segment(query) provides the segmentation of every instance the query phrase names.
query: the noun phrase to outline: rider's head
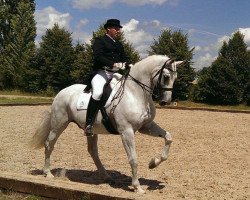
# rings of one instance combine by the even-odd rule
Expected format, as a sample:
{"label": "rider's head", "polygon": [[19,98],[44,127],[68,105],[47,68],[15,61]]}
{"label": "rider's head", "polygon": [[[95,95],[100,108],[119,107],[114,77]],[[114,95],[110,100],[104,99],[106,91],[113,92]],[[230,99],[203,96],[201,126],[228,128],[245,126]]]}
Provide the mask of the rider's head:
{"label": "rider's head", "polygon": [[120,31],[122,27],[120,24],[120,21],[117,19],[109,19],[104,26],[105,29],[107,34],[114,39],[115,39],[120,35]]}

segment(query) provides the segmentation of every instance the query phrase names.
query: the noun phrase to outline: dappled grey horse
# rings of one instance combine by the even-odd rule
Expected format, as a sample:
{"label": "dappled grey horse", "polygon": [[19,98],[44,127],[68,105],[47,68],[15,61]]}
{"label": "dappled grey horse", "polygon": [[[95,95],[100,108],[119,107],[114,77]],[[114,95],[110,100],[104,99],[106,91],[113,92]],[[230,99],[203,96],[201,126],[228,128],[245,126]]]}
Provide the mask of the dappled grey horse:
{"label": "dappled grey horse", "polygon": [[[156,113],[155,104],[152,99],[153,88],[156,86],[160,95],[159,104],[162,105],[170,104],[171,100],[172,90],[174,82],[177,76],[177,67],[181,65],[184,61],[175,61],[166,56],[158,55],[154,55],[146,58],[137,63],[131,68],[128,76],[126,77],[116,74],[110,84],[113,89],[109,98],[105,106],[112,123],[120,135],[132,170],[132,185],[137,192],[144,193],[140,185],[137,174],[137,167],[138,163],[136,153],[134,135],[136,131],[145,134],[157,137],[161,137],[165,140],[165,144],[159,157],[152,158],[149,164],[149,168],[154,168],[167,159],[172,139],[170,133],[164,130],[153,121]],[[75,122],[80,128],[84,129],[87,105],[91,94],[82,92],[87,85],[76,84],[68,87],[60,91],[55,97],[51,107],[51,112],[47,111],[41,123],[32,139],[31,143],[34,148],[40,148],[45,147],[45,161],[44,172],[47,177],[53,177],[50,168],[50,157],[57,139],[66,128],[70,122]],[[111,178],[104,167],[99,158],[97,144],[98,134],[108,133],[101,122],[102,117],[99,112],[94,127],[94,137],[87,137],[88,143],[88,151],[93,159],[99,173],[105,179]],[[82,110],[78,107],[80,96],[82,96]]]}

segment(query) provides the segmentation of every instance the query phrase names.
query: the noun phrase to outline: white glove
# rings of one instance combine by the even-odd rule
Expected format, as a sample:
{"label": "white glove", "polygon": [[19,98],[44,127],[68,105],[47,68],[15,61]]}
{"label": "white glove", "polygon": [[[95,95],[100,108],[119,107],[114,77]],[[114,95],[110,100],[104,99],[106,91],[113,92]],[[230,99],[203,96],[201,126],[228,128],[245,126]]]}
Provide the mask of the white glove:
{"label": "white glove", "polygon": [[125,64],[127,63],[114,63],[113,68],[113,69],[118,71],[120,69],[124,70],[125,68]]}
{"label": "white glove", "polygon": [[130,67],[128,68],[132,68],[134,65],[132,64],[127,65]]}

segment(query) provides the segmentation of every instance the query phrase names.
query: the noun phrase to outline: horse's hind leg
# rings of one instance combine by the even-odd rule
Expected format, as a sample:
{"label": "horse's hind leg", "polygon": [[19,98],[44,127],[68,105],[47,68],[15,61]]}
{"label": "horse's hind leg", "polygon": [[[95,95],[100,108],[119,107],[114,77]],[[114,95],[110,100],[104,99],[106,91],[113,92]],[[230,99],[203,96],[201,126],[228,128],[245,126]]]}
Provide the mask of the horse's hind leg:
{"label": "horse's hind leg", "polygon": [[98,171],[104,180],[109,181],[107,180],[111,180],[111,178],[104,167],[100,160],[98,152],[98,148],[97,143],[98,139],[98,135],[94,134],[93,137],[87,137],[88,145],[88,151],[92,158],[96,166]]}
{"label": "horse's hind leg", "polygon": [[43,171],[47,178],[50,178],[54,177],[51,172],[50,169],[50,157],[52,152],[54,148],[54,146],[57,140],[61,134],[66,128],[68,126],[69,122],[68,121],[63,123],[57,124],[57,128],[52,129],[49,134],[47,140],[45,142],[45,163]]}

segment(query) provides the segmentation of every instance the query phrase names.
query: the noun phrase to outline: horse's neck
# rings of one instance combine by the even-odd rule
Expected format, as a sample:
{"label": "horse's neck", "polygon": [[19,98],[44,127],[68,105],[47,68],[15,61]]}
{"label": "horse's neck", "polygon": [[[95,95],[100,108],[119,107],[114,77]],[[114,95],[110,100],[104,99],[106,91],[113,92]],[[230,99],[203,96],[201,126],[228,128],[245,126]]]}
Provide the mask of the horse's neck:
{"label": "horse's neck", "polygon": [[142,83],[148,87],[152,87],[152,80],[151,82],[152,70],[154,69],[146,69],[145,67],[135,66],[131,69],[130,75],[138,81]]}

